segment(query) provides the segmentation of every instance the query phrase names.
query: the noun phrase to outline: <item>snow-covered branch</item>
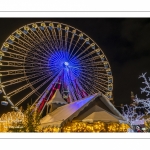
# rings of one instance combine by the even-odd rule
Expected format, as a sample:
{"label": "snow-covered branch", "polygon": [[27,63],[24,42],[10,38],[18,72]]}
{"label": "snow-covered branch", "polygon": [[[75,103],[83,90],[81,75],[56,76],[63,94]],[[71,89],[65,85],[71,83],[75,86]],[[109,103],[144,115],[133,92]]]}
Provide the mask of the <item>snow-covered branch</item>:
{"label": "snow-covered branch", "polygon": [[136,121],[142,119],[142,116],[143,118],[144,114],[138,114],[137,112],[137,108],[139,107],[135,106],[131,106],[125,105],[124,106],[122,109],[123,114],[122,112],[122,114],[127,121],[132,125],[134,121]]}
{"label": "snow-covered branch", "polygon": [[[133,100],[133,102],[130,106],[126,105],[124,105],[123,109],[122,107],[122,112],[123,116],[127,119],[126,120],[132,124],[133,122],[137,120],[141,120],[144,116],[150,114],[150,98],[144,99],[139,99],[136,95]],[[146,93],[146,96],[149,96],[150,94],[150,78],[147,79],[146,77],[146,73],[142,73],[142,75],[138,78],[143,78],[144,80],[145,81],[141,83],[145,84],[145,87],[143,88],[139,88],[141,89],[141,93]],[[139,110],[144,110],[144,112],[140,113],[139,114]]]}
{"label": "snow-covered branch", "polygon": [[[144,93],[146,93],[146,96],[149,96],[150,94],[150,82],[149,84],[150,80],[150,79],[149,77],[147,81],[146,74],[145,72],[143,75],[143,72],[141,76],[139,76],[139,78],[143,78],[144,80],[144,82],[141,82],[146,85],[144,88],[140,88],[141,90],[141,94]],[[148,81],[148,80],[149,80],[149,81]]]}

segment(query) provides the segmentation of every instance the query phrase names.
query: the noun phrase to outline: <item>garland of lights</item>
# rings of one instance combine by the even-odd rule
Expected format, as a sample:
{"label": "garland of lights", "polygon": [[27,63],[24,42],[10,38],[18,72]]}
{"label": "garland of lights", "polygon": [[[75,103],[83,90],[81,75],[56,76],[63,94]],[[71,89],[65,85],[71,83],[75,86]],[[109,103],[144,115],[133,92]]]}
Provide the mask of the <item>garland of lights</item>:
{"label": "garland of lights", "polygon": [[69,123],[63,127],[46,127],[39,130],[39,132],[128,132],[126,131],[130,128],[129,125],[125,124],[121,123],[123,124],[117,123],[106,123],[98,121],[98,122],[91,123],[79,122],[73,122]]}

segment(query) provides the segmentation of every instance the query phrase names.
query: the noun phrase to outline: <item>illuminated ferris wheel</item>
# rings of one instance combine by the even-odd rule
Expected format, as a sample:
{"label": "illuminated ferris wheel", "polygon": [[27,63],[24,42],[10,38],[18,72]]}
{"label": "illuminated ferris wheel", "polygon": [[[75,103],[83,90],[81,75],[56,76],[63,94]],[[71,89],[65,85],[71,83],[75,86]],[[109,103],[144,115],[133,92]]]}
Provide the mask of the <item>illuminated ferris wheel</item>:
{"label": "illuminated ferris wheel", "polygon": [[43,22],[38,22],[29,24],[22,27],[17,30],[10,35],[3,44],[1,48],[0,55],[0,63],[1,67],[0,72],[0,92],[3,96],[5,100],[0,102],[3,105],[7,105],[9,102],[11,106],[17,110],[19,106],[24,104],[32,99],[34,105],[36,105],[40,112],[42,111],[47,103],[51,100],[57,89],[61,94],[63,99],[68,103],[76,101],[93,94],[98,92],[102,92],[104,94],[110,99],[112,98],[113,81],[111,69],[108,61],[106,57],[101,49],[90,37],[81,31],[71,26],[61,23],[55,22],[45,21]]}

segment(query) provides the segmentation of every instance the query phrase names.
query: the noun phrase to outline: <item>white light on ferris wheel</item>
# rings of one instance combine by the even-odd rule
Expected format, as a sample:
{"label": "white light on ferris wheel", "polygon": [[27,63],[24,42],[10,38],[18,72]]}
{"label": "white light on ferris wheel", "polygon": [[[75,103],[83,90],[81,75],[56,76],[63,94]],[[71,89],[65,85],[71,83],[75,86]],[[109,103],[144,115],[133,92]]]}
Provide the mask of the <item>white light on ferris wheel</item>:
{"label": "white light on ferris wheel", "polygon": [[70,64],[68,62],[64,62],[64,65],[67,66]]}

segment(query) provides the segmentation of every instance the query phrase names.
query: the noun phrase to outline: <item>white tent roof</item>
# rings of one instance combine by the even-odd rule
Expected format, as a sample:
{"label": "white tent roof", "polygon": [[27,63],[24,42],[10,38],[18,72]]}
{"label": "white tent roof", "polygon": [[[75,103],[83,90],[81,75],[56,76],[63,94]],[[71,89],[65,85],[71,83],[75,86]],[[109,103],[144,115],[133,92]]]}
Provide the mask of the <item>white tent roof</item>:
{"label": "white tent roof", "polygon": [[62,97],[58,89],[57,89],[52,99],[53,100],[51,100],[46,104],[49,105],[53,103],[62,104],[67,104],[67,103]]}
{"label": "white tent roof", "polygon": [[73,119],[71,118],[77,116],[80,111],[82,110],[83,106],[88,105],[90,101],[91,101],[97,97],[99,96],[99,94],[95,94],[93,95],[92,95],[79,101],[73,102],[69,104],[64,105],[64,106],[59,107],[51,113],[47,115],[41,119],[41,124],[43,124],[43,126],[48,125],[56,126],[60,126],[60,125],[63,121],[69,119],[67,118]]}
{"label": "white tent roof", "polygon": [[[125,120],[124,119],[118,110],[113,106],[109,100],[107,100],[107,96],[106,98],[103,94],[97,93],[93,95],[92,95],[78,101],[67,104],[63,106],[59,107],[55,110],[47,115],[41,119],[41,126],[56,126],[60,126],[64,124],[68,121],[70,121],[74,118],[78,116],[79,113],[93,101],[98,97],[100,97],[100,99],[111,111],[115,116],[117,116],[123,120]],[[101,112],[102,115],[102,113],[108,116],[108,114],[103,112]],[[96,112],[95,115],[97,116]],[[110,119],[110,116],[109,117]],[[112,116],[111,117],[112,119]]]}
{"label": "white tent roof", "polygon": [[103,111],[98,112],[94,112],[82,120],[84,122],[92,122],[96,121],[111,122],[119,122],[118,118],[116,117],[118,116],[115,116],[111,114],[110,114],[107,112],[103,110]]}

